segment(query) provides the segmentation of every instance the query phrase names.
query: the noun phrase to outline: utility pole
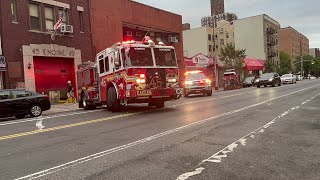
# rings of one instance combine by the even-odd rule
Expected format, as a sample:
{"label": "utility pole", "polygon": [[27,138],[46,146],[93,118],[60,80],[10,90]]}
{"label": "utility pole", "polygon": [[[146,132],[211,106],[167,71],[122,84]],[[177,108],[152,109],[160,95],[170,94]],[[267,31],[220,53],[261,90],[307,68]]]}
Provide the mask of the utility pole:
{"label": "utility pole", "polygon": [[303,57],[301,55],[301,74],[300,72],[301,76],[301,80],[303,80],[303,76],[304,78],[303,73],[304,75],[303,70]]}

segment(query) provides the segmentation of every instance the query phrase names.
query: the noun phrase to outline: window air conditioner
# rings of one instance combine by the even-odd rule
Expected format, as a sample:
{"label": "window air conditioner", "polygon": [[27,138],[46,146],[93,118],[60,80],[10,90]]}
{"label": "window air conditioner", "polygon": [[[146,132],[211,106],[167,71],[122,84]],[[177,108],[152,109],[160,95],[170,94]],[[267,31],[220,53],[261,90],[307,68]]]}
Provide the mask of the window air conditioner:
{"label": "window air conditioner", "polygon": [[169,37],[169,42],[176,43],[178,43],[179,42],[178,37]]}
{"label": "window air conditioner", "polygon": [[61,33],[73,33],[73,26],[71,25],[62,25],[61,28]]}

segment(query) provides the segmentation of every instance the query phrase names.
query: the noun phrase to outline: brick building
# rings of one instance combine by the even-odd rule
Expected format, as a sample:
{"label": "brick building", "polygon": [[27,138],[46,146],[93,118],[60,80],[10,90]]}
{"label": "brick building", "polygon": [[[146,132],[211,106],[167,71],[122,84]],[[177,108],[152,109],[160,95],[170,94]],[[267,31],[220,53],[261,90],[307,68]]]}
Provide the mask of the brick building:
{"label": "brick building", "polygon": [[309,54],[309,39],[305,36],[299,32],[295,29],[289,26],[290,27],[282,28],[279,31],[279,51],[281,51],[285,52],[289,54],[292,60],[297,60],[300,56],[304,56]]}
{"label": "brick building", "polygon": [[162,41],[165,45],[171,45],[175,47],[178,61],[180,68],[183,69],[183,56],[182,33],[182,16],[136,2],[129,0],[103,0],[105,1],[97,0],[91,0],[92,33],[95,52],[99,52],[117,42],[125,40],[132,40],[141,41],[145,35],[151,36],[149,37],[156,42]]}
{"label": "brick building", "polygon": [[[6,71],[2,75],[2,80],[4,84],[4,88],[23,88],[41,93],[65,96],[67,81],[71,80],[74,85],[76,84],[75,72],[77,68],[77,65],[85,61],[92,61],[94,57],[93,52],[90,24],[89,1],[84,0],[7,0],[5,1],[0,1],[1,14],[0,27],[2,49],[1,54],[6,60]],[[54,25],[58,20],[63,11],[63,26],[65,31],[58,30],[57,35],[51,37]]]}

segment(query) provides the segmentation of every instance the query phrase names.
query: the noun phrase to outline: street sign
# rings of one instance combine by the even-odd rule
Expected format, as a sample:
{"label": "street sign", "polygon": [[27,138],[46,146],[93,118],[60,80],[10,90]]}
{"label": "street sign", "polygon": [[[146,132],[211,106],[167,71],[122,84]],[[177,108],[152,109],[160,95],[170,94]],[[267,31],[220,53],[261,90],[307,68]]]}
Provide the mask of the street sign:
{"label": "street sign", "polygon": [[7,68],[6,61],[4,56],[0,56],[0,71],[6,71]]}

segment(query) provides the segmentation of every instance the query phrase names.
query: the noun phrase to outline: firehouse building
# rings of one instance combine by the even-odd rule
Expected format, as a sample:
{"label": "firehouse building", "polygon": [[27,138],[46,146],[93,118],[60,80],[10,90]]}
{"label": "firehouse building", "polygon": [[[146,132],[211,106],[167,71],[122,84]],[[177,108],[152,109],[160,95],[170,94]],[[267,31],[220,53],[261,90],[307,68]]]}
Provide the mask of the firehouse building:
{"label": "firehouse building", "polygon": [[91,0],[91,9],[92,23],[93,41],[95,52],[97,53],[117,42],[131,40],[142,41],[145,35],[150,36],[151,40],[157,43],[161,41],[166,45],[175,47],[175,48],[180,69],[184,69],[183,66],[182,24],[182,16],[162,10],[129,0]]}
{"label": "firehouse building", "polygon": [[[0,2],[1,15],[0,20],[1,49],[0,54],[3,64],[0,70],[0,88],[19,88],[34,91],[52,96],[66,97],[67,83],[70,79],[75,87],[76,81],[75,73],[77,69],[77,65],[85,61],[94,61],[94,56],[90,26],[89,0],[47,0],[9,0]],[[63,13],[62,26],[53,36],[53,27],[61,16]]]}

